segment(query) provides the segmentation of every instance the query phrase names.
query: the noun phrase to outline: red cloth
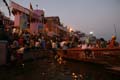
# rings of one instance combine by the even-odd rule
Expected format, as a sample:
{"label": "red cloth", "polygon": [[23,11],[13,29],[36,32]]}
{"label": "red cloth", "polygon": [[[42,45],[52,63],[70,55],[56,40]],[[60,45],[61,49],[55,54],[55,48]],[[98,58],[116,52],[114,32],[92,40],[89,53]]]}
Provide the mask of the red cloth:
{"label": "red cloth", "polygon": [[20,45],[24,45],[24,40],[25,39],[21,38],[18,40],[19,44]]}

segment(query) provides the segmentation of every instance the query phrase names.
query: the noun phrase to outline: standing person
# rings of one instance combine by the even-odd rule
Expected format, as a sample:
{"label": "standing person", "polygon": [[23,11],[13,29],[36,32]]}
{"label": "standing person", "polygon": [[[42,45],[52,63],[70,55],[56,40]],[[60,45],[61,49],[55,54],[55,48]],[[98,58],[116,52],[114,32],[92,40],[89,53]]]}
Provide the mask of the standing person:
{"label": "standing person", "polygon": [[63,50],[67,50],[68,48],[67,44],[69,43],[64,43],[63,48]]}
{"label": "standing person", "polygon": [[24,40],[22,36],[20,36],[20,38],[18,40],[19,45],[24,45]]}
{"label": "standing person", "polygon": [[119,45],[116,41],[116,36],[112,36],[112,39],[110,40],[109,47],[110,48],[118,47]]}
{"label": "standing person", "polygon": [[17,56],[16,54],[17,58],[17,64],[22,66],[23,67],[24,67],[23,58],[25,47],[22,45],[21,44],[19,49],[17,49]]}
{"label": "standing person", "polygon": [[62,50],[63,48],[63,47],[66,42],[65,40],[64,40],[60,42],[60,46]]}
{"label": "standing person", "polygon": [[87,47],[87,45],[84,40],[82,43],[82,45],[81,49],[86,49]]}
{"label": "standing person", "polygon": [[81,41],[79,41],[77,47],[80,48],[82,47],[82,45]]}
{"label": "standing person", "polygon": [[44,37],[42,37],[41,44],[42,49],[45,49],[46,47],[46,43]]}
{"label": "standing person", "polygon": [[40,43],[37,39],[35,42],[35,48],[38,49],[40,48]]}
{"label": "standing person", "polygon": [[11,62],[17,61],[16,60],[16,54],[18,47],[19,49],[19,44],[17,40],[15,39],[10,46],[11,52],[10,51],[11,55]]}
{"label": "standing person", "polygon": [[30,46],[30,35],[27,31],[25,32],[24,32],[23,36],[24,40],[24,44],[28,47]]}
{"label": "standing person", "polygon": [[50,40],[47,40],[46,44],[46,48],[49,50],[53,49],[52,48],[52,44]]}
{"label": "standing person", "polygon": [[96,43],[95,48],[101,48],[100,42],[99,38],[97,41],[96,39]]}
{"label": "standing person", "polygon": [[57,45],[55,41],[52,41],[52,49],[56,49],[55,50],[57,49]]}
{"label": "standing person", "polygon": [[103,39],[105,38],[101,38],[100,40],[100,44],[101,48],[106,48],[107,46],[107,44],[105,40]]}
{"label": "standing person", "polygon": [[33,49],[35,48],[35,43],[34,39],[30,39],[30,48]]}

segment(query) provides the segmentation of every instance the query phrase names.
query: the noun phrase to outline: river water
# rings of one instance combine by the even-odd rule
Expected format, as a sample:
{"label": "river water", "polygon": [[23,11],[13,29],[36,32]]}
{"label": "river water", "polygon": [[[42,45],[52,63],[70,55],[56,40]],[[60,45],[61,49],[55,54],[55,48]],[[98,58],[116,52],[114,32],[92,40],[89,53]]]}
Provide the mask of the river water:
{"label": "river water", "polygon": [[24,66],[17,66],[13,65],[9,67],[1,67],[0,70],[0,80],[120,80],[120,79],[119,75],[115,74],[112,72],[111,72],[104,68],[104,66],[96,64],[91,63],[87,63],[78,61],[68,60],[61,60],[50,58],[44,57],[46,58],[35,59],[37,60],[28,61],[24,63]]}

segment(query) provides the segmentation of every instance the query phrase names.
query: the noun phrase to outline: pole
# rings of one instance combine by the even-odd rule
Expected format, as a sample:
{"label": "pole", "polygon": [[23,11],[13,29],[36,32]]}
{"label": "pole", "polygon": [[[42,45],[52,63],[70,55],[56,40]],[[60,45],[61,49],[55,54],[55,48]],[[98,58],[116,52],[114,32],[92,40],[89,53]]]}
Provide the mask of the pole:
{"label": "pole", "polygon": [[11,13],[10,8],[6,0],[3,0],[3,1],[7,8],[9,13],[9,16],[11,16]]}
{"label": "pole", "polygon": [[115,23],[114,25],[114,32],[117,39],[117,33]]}

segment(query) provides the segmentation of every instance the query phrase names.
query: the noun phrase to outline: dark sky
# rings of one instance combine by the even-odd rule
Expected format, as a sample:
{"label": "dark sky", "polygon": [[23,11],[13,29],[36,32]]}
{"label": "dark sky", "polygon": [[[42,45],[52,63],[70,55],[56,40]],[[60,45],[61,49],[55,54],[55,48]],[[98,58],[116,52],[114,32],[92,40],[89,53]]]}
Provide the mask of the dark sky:
{"label": "dark sky", "polygon": [[[110,40],[111,36],[115,34],[114,25],[115,25],[116,30],[118,39],[120,42],[120,0],[13,0],[16,2],[25,7],[29,8],[30,1],[32,4],[34,9],[36,9],[36,4],[38,4],[38,8],[40,9],[44,9],[45,11],[45,16],[59,16],[61,20],[62,23],[64,23],[64,25],[67,25],[71,27],[75,30],[79,30],[88,34],[89,34],[90,31],[93,31],[95,36],[99,37],[98,38],[102,37],[108,40],[109,38]],[[3,10],[4,7],[2,7],[3,12],[6,14],[7,14],[7,12],[4,8]],[[3,5],[0,1],[0,6],[2,6]]]}

